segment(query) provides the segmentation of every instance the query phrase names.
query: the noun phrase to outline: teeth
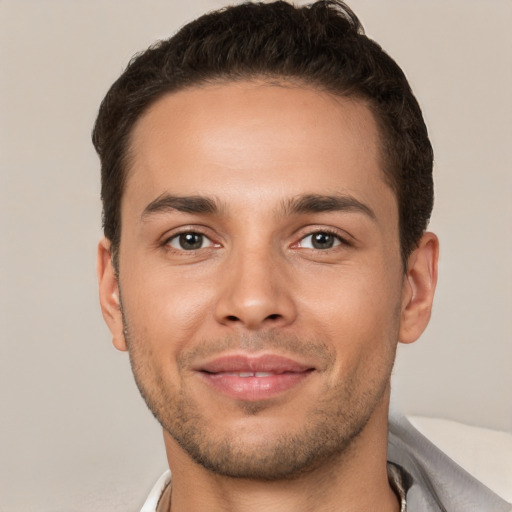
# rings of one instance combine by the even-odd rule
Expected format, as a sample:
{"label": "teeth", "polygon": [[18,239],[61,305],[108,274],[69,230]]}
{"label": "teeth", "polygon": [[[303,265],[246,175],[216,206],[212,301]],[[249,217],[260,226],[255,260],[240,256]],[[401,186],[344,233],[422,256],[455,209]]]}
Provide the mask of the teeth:
{"label": "teeth", "polygon": [[275,373],[267,372],[226,372],[225,375],[245,378],[250,377],[267,377],[275,375],[273,374]]}

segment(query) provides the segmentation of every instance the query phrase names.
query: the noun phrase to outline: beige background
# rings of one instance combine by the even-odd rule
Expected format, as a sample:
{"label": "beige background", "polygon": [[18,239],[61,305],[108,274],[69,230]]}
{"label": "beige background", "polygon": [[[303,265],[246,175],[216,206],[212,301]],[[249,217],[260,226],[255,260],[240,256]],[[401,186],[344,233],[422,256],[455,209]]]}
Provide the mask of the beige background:
{"label": "beige background", "polygon": [[[127,357],[115,351],[100,316],[95,279],[95,246],[100,234],[99,165],[90,142],[90,132],[100,100],[133,54],[202,12],[222,4],[217,0],[174,1],[170,0],[0,0],[0,245],[0,512],[52,512],[137,510],[149,488],[165,466],[159,428],[141,400],[131,378]],[[352,0],[352,4],[371,36],[378,40],[404,68],[423,107],[436,151],[437,201],[432,225],[442,242],[439,291],[431,325],[419,343],[401,348],[394,378],[395,399],[407,413],[437,416],[512,432],[512,236],[512,154],[510,150],[512,130],[512,3],[508,0]]]}

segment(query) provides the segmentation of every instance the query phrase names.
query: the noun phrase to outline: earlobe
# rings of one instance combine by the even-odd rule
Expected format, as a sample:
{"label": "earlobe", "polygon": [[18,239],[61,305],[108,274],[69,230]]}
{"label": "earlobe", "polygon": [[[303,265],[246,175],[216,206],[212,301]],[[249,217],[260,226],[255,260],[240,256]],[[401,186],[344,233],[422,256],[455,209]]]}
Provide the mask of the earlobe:
{"label": "earlobe", "polygon": [[104,238],[98,243],[97,262],[97,273],[99,288],[99,298],[103,317],[112,334],[114,346],[119,350],[126,351],[127,347],[124,335],[123,327],[122,314],[120,304],[118,279],[113,266],[110,249],[111,245],[109,239]]}
{"label": "earlobe", "polygon": [[402,303],[399,334],[399,341],[403,343],[411,343],[417,340],[427,326],[430,319],[433,299],[437,281],[437,269],[439,249],[439,242],[437,236],[432,233],[427,232],[421,238],[417,248],[413,251],[408,260],[407,268],[402,291]]}

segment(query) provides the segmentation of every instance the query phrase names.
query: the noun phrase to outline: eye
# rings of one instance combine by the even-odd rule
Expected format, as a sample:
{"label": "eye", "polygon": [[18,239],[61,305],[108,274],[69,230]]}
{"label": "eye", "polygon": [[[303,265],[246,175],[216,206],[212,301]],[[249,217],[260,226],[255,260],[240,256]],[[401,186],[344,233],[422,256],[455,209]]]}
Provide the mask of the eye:
{"label": "eye", "polygon": [[332,233],[327,232],[323,231],[319,231],[306,236],[300,240],[300,247],[314,249],[319,250],[323,250],[330,249],[339,245],[342,243],[342,239],[338,236]]}
{"label": "eye", "polygon": [[200,233],[194,232],[185,232],[174,236],[170,238],[167,242],[168,245],[175,249],[189,251],[199,250],[200,249],[211,246],[213,245],[212,241],[204,235]]}

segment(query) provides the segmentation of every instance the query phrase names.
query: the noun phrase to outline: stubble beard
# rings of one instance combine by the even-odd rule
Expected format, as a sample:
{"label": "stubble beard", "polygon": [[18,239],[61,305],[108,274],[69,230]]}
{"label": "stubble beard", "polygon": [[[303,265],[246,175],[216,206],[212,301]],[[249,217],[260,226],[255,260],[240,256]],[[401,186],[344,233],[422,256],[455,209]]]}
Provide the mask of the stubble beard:
{"label": "stubble beard", "polygon": [[[137,386],[148,407],[163,428],[194,461],[215,474],[233,478],[263,481],[292,480],[321,467],[349,457],[354,443],[389,390],[389,382],[395,355],[394,347],[382,358],[380,371],[375,374],[356,375],[324,390],[323,397],[308,413],[304,422],[295,429],[275,434],[270,438],[256,444],[244,440],[242,432],[215,432],[198,405],[184,386],[179,390],[171,389],[161,376],[151,369],[144,339],[135,339],[123,312],[124,331],[129,351],[131,366]],[[300,339],[266,334],[253,336],[242,342],[253,347],[273,348],[277,346],[302,347],[304,353],[311,349],[324,351],[324,355],[334,361],[334,357],[325,346],[316,342],[306,343]],[[247,402],[239,404],[245,416],[256,416],[266,409],[266,403]],[[202,345],[213,351],[229,346],[240,347],[241,343],[231,338],[216,342],[210,341]]]}

